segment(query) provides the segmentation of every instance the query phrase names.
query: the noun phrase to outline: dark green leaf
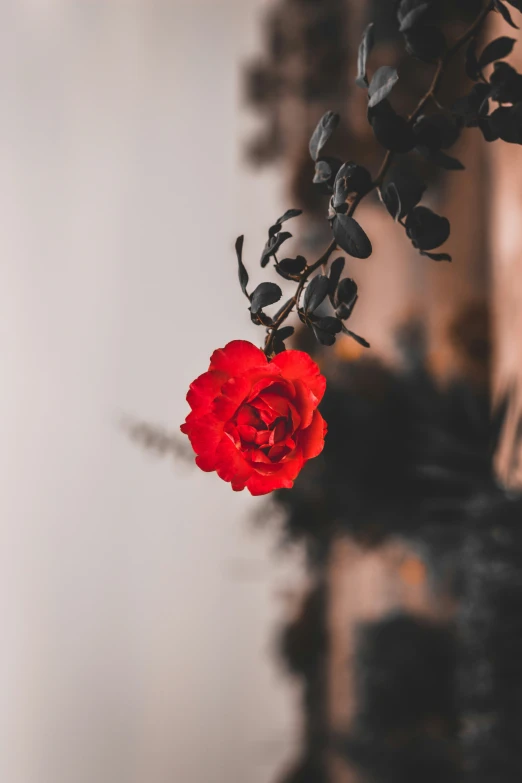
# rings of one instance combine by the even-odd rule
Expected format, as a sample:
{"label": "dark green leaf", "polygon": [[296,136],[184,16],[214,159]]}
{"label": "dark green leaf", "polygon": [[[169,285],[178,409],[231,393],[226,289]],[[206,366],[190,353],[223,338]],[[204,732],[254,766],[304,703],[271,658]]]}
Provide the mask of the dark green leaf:
{"label": "dark green leaf", "polygon": [[372,181],[371,175],[367,169],[352,162],[347,162],[341,166],[335,178],[334,185],[334,193],[332,201],[333,208],[337,210],[344,205],[351,194],[365,194],[371,189]]}
{"label": "dark green leaf", "polygon": [[336,259],[331,263],[329,277],[329,283],[328,296],[332,299],[334,295],[336,290],[343,270],[345,265],[345,258],[340,257]]}
{"label": "dark green leaf", "polygon": [[277,335],[279,339],[283,341],[287,339],[293,335],[296,329],[292,326],[284,326],[286,327],[282,327],[277,331]]}
{"label": "dark green leaf", "polygon": [[343,324],[342,328],[342,332],[350,337],[363,347],[370,348],[370,344],[366,340],[349,329]]}
{"label": "dark green leaf", "polygon": [[302,214],[302,210],[298,209],[289,209],[277,220],[277,224],[281,224],[288,220],[299,216]]}
{"label": "dark green leaf", "polygon": [[375,73],[370,83],[368,92],[369,98],[369,107],[372,108],[378,104],[387,97],[397,82],[399,77],[396,69],[390,66],[382,66]]}
{"label": "dark green leaf", "polygon": [[496,129],[494,124],[491,119],[491,117],[487,117],[485,118],[481,118],[479,122],[479,127],[483,135],[484,139],[488,142],[492,142],[497,140],[500,138],[499,134]]}
{"label": "dark green leaf", "polygon": [[500,103],[516,103],[522,100],[522,77],[512,66],[505,62],[501,61],[495,63],[493,71],[490,76],[489,98]]}
{"label": "dark green leaf", "polygon": [[330,332],[325,331],[321,329],[314,323],[311,325],[315,336],[319,343],[326,346],[332,346],[336,341],[336,336]]}
{"label": "dark green leaf", "polygon": [[508,143],[522,144],[522,104],[519,103],[513,106],[502,106],[495,110],[487,119],[487,127],[481,126],[486,140],[493,140],[499,138]]}
{"label": "dark green leaf", "polygon": [[347,215],[337,215],[333,221],[332,226],[334,237],[340,248],[353,257],[364,259],[369,257],[372,252],[372,245],[367,235],[355,219]]}
{"label": "dark green leaf", "polygon": [[281,223],[277,222],[271,226],[270,227],[268,231],[269,239],[271,239],[275,236],[281,231],[282,227]]}
{"label": "dark green leaf", "polygon": [[393,194],[389,192],[390,185],[394,185],[398,193],[401,204],[401,211],[399,217],[402,219],[419,203],[426,189],[426,185],[418,176],[414,171],[410,171],[405,167],[397,167],[392,170],[389,179],[382,191],[383,202],[392,216],[396,208],[396,199]]}
{"label": "dark green leaf", "polygon": [[451,262],[452,258],[450,254],[444,253],[432,253],[424,251],[421,251],[421,255],[424,255],[437,262]]}
{"label": "dark green leaf", "polygon": [[313,184],[329,184],[333,177],[333,173],[332,168],[328,161],[323,159],[316,162],[315,167],[315,172],[313,180]]}
{"label": "dark green leaf", "polygon": [[491,63],[495,61],[501,60],[510,54],[517,40],[515,39],[504,36],[491,41],[485,48],[481,54],[478,61],[478,68],[481,70]]}
{"label": "dark green leaf", "polygon": [[350,278],[343,278],[338,285],[336,293],[335,302],[336,307],[340,304],[351,304],[358,295],[358,287],[354,280]]}
{"label": "dark green leaf", "polygon": [[399,192],[396,186],[392,181],[381,191],[382,200],[391,216],[397,221],[400,219],[402,212],[402,206]]}
{"label": "dark green leaf", "polygon": [[309,148],[310,154],[313,160],[316,161],[320,155],[321,151],[338,125],[340,119],[339,115],[331,111],[328,111],[323,115],[315,129],[310,140]]}
{"label": "dark green leaf", "polygon": [[423,18],[430,9],[430,3],[417,0],[402,0],[399,7],[397,15],[400,26],[400,32],[404,32],[410,29],[424,20]]}
{"label": "dark green leaf", "polygon": [[406,153],[412,150],[415,145],[415,137],[412,129],[406,119],[396,113],[386,99],[369,111],[369,120],[372,126],[376,139],[385,149],[399,153]]}
{"label": "dark green leaf", "polygon": [[238,274],[241,288],[243,293],[248,297],[247,286],[249,281],[249,277],[246,268],[243,263],[242,258],[242,253],[244,240],[244,236],[242,235],[237,238],[235,245],[235,247],[238,263]]}
{"label": "dark green leaf", "polygon": [[367,68],[367,61],[374,44],[374,24],[370,23],[365,30],[358,52],[358,72],[356,80],[356,85],[363,89],[368,87]]}
{"label": "dark green leaf", "polygon": [[269,282],[265,282],[258,285],[251,296],[251,312],[255,315],[263,308],[279,301],[282,296],[281,288],[276,284]]}
{"label": "dark green leaf", "polygon": [[284,341],[294,334],[294,327],[290,326],[286,326],[279,329],[273,334],[273,339],[272,344],[274,353],[277,354],[284,352],[286,348]]}
{"label": "dark green leaf", "polygon": [[427,207],[418,206],[409,214],[406,223],[406,230],[407,234],[416,248],[423,250],[431,250],[436,248],[443,244],[448,238],[450,233],[450,225],[447,219],[436,214]]}
{"label": "dark green leaf", "polygon": [[342,329],[342,323],[336,318],[332,316],[326,316],[318,319],[314,321],[315,325],[322,331],[327,332],[331,334],[338,334]]}
{"label": "dark green leaf", "polygon": [[358,300],[358,296],[357,295],[351,304],[341,304],[335,309],[335,313],[336,317],[340,319],[345,320],[349,319]]}
{"label": "dark green leaf", "polygon": [[305,291],[303,305],[306,313],[312,313],[322,303],[327,295],[329,282],[327,277],[323,275],[316,275],[309,283]]}
{"label": "dark green leaf", "polygon": [[258,326],[263,326],[267,327],[273,325],[273,320],[261,310],[259,313],[250,313],[251,319],[254,324]]}
{"label": "dark green leaf", "polygon": [[284,277],[289,278],[286,276],[297,276],[302,272],[306,265],[306,259],[300,255],[295,258],[286,258],[281,260],[276,267],[276,270]]}
{"label": "dark green leaf", "polygon": [[282,232],[275,235],[269,239],[263,251],[261,259],[261,266],[264,267],[269,263],[270,258],[274,256],[283,243],[293,236],[288,232]]}
{"label": "dark green leaf", "polygon": [[514,22],[512,18],[508,8],[499,0],[494,0],[495,5],[495,9],[501,14],[506,22],[515,29],[519,29],[518,26]]}
{"label": "dark green leaf", "polygon": [[338,286],[334,302],[336,316],[344,320],[348,319],[352,313],[358,298],[358,287],[354,280],[350,278],[344,278]]}

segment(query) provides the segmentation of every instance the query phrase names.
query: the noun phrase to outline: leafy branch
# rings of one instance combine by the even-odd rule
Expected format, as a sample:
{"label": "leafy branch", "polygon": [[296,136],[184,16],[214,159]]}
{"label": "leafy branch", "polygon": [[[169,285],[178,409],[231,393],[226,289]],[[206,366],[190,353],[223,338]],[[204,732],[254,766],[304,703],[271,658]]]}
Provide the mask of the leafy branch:
{"label": "leafy branch", "polygon": [[[377,141],[387,151],[375,179],[364,166],[324,155],[323,151],[339,123],[339,115],[329,111],[321,118],[310,139],[309,150],[315,165],[314,185],[330,196],[328,216],[333,235],[333,241],[315,262],[310,263],[302,256],[278,259],[281,248],[292,235],[282,229],[285,222],[301,214],[301,210],[289,210],[270,227],[267,241],[261,257],[261,266],[265,267],[272,261],[279,276],[296,284],[295,294],[271,317],[263,309],[282,299],[282,288],[271,282],[261,283],[252,293],[248,292],[248,273],[242,259],[243,237],[238,237],[236,248],[241,288],[249,300],[252,322],[267,329],[264,352],[269,358],[285,349],[284,342],[295,330],[283,324],[294,311],[322,345],[332,345],[341,331],[368,348],[367,341],[347,328],[345,324],[353,312],[358,296],[357,284],[350,278],[340,279],[346,262],[342,257],[329,261],[337,249],[352,257],[366,260],[372,253],[372,243],[354,215],[362,200],[375,190],[395,221],[401,225],[415,248],[434,261],[452,261],[446,252],[432,252],[445,243],[450,234],[450,221],[420,203],[427,186],[413,171],[399,168],[391,173],[396,158],[414,153],[447,170],[462,170],[465,166],[445,152],[454,145],[465,127],[479,127],[486,141],[499,140],[522,144],[522,76],[503,60],[512,50],[515,40],[504,36],[490,42],[479,56],[476,50],[478,37],[491,11],[499,12],[509,25],[516,27],[506,3],[501,0],[488,0],[469,27],[450,47],[436,17],[438,4],[432,0],[402,0],[397,13],[400,31],[403,35],[408,53],[418,59],[435,64],[435,71],[427,90],[407,118],[398,114],[388,99],[400,77],[394,66],[382,66],[368,79],[368,61],[374,44],[373,23],[365,31],[359,48],[356,84],[368,92],[368,119]],[[458,99],[450,109],[444,109],[436,98],[449,63],[466,47],[466,75],[475,82],[470,94]],[[521,12],[522,0],[505,0]],[[483,71],[492,64],[494,68],[488,80]],[[499,107],[490,114],[490,101],[497,101]]]}

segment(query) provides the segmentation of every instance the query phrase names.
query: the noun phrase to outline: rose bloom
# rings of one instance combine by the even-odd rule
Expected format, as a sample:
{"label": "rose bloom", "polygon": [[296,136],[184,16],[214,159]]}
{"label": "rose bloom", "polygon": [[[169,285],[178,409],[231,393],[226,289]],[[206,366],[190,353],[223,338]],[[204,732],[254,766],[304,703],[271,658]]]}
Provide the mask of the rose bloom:
{"label": "rose bloom", "polygon": [[321,454],[327,426],[317,408],[324,394],[326,382],[315,362],[304,352],[293,350],[284,351],[269,361],[261,350],[249,342],[237,340],[214,352],[211,358],[209,370],[191,384],[187,399],[192,410],[180,430],[188,436],[196,454],[196,463],[203,471],[214,471],[236,491],[248,488],[252,495],[262,495],[280,488],[290,488],[306,461]]}

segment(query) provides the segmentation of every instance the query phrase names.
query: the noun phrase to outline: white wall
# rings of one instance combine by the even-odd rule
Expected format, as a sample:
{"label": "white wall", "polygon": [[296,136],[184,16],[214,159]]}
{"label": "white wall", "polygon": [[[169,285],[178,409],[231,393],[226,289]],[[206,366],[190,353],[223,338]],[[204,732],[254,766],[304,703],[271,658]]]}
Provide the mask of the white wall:
{"label": "white wall", "polygon": [[204,370],[212,349],[235,337],[258,337],[248,320],[238,288],[232,247],[236,234],[247,231],[247,251],[255,261],[268,224],[278,213],[278,185],[271,175],[251,176],[241,168],[238,138],[238,66],[256,41],[256,2],[240,0],[186,2],[146,0],[21,0],[3,5],[0,32],[0,346],[3,371],[0,387],[1,445],[1,644],[0,780],[12,783],[267,783],[293,748],[292,693],[270,661],[271,634],[278,610],[275,591],[292,581],[292,570],[273,560],[273,534],[256,532],[246,516],[262,502],[234,493],[216,478],[150,459],[126,440],[116,426],[119,415],[126,412],[176,427],[186,414],[185,391],[191,379]]}

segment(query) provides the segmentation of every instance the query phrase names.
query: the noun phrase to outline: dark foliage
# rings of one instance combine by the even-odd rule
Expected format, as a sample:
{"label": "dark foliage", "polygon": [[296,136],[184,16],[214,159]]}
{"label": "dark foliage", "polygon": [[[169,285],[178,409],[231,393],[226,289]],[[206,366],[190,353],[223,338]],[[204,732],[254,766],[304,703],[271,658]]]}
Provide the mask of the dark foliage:
{"label": "dark foliage", "polygon": [[350,764],[360,771],[364,780],[380,783],[415,783],[420,780],[444,783],[458,780],[457,732],[458,722],[454,684],[457,658],[454,635],[450,628],[404,614],[398,614],[363,626],[359,631],[355,657],[356,712],[350,734],[337,740],[336,747]]}
{"label": "dark foliage", "polygon": [[366,259],[372,254],[372,246],[368,237],[362,228],[354,218],[343,214],[337,214],[332,221],[332,226],[334,237],[339,247],[347,253],[355,258]]}
{"label": "dark foliage", "polygon": [[448,628],[403,613],[361,626],[358,633],[355,666],[355,693],[358,707],[355,723],[358,732],[371,736],[410,733],[428,729],[432,722],[439,724],[447,736],[455,736],[458,725],[454,683],[456,660],[456,646],[453,632]]}
{"label": "dark foliage", "polygon": [[454,744],[425,735],[415,735],[398,743],[372,741],[362,738],[350,736],[339,743],[339,749],[348,760],[363,773],[364,783],[438,783],[460,783],[460,778],[455,762],[455,751]]}
{"label": "dark foliage", "polygon": [[362,38],[358,54],[358,71],[356,80],[356,84],[363,89],[368,88],[367,67],[367,61],[374,44],[374,24],[370,23],[366,29]]}
{"label": "dark foliage", "polygon": [[399,78],[398,74],[396,69],[390,66],[382,66],[375,73],[368,87],[368,94],[369,100],[368,105],[371,109],[386,98],[390,93]]}
{"label": "dark foliage", "polygon": [[522,779],[522,496],[505,496],[493,502],[478,499],[466,540],[462,558],[463,601],[459,621],[462,655],[460,671],[461,703],[463,718],[463,751],[466,783],[485,783],[494,780],[511,783]]}
{"label": "dark foliage", "polygon": [[[328,650],[328,635],[326,627],[326,590],[324,584],[320,583],[306,595],[300,612],[295,621],[289,624],[283,631],[280,641],[280,649],[281,655],[289,670],[294,674],[305,679],[309,683],[318,678],[322,677],[322,669]],[[310,703],[308,707],[312,708],[314,705]]]}
{"label": "dark foliage", "polygon": [[408,216],[406,222],[406,231],[414,246],[422,250],[429,250],[437,248],[446,241],[449,236],[450,230],[449,221],[445,218],[437,215],[426,207],[419,206],[414,208]]}
{"label": "dark foliage", "polygon": [[320,120],[311,138],[309,147],[311,156],[314,161],[317,161],[318,157],[339,123],[340,118],[339,115],[333,112],[327,112]]}
{"label": "dark foliage", "polygon": [[426,185],[418,176],[415,172],[404,167],[397,167],[391,171],[387,180],[381,191],[381,195],[384,203],[390,213],[395,219],[404,218],[418,205],[426,189]]}
{"label": "dark foliage", "polygon": [[[375,39],[375,25],[371,22],[365,29],[358,51],[356,84],[367,91],[368,120],[378,143],[386,150],[381,167],[374,178],[367,168],[352,160],[345,162],[331,153],[334,134],[340,125],[340,115],[331,109],[320,117],[310,139],[309,150],[313,165],[313,182],[320,195],[329,195],[328,219],[333,237],[331,244],[317,261],[310,262],[302,256],[277,260],[283,244],[293,236],[282,228],[284,222],[299,215],[301,210],[290,209],[270,227],[261,259],[263,269],[272,261],[279,275],[297,285],[296,293],[273,318],[263,310],[276,302],[282,294],[274,283],[261,283],[250,296],[247,289],[249,276],[242,259],[242,237],[236,245],[241,289],[249,299],[252,322],[266,328],[265,351],[269,358],[285,348],[279,328],[294,311],[322,345],[333,345],[341,331],[366,348],[369,343],[342,323],[351,315],[357,294],[347,303],[336,295],[335,287],[344,284],[339,273],[330,274],[329,260],[337,248],[354,259],[368,259],[373,251],[371,239],[354,215],[361,201],[376,190],[388,212],[403,228],[420,256],[436,262],[452,261],[447,251],[437,252],[450,236],[450,221],[421,203],[426,186],[414,169],[422,157],[444,171],[462,171],[464,167],[460,160],[447,152],[458,140],[463,128],[478,127],[488,143],[500,139],[509,143],[522,143],[522,76],[504,60],[512,51],[515,40],[503,35],[489,42],[477,53],[477,42],[490,12],[496,10],[511,24],[510,10],[501,0],[481,4],[475,0],[460,0],[452,5],[431,0],[401,0],[396,6],[396,26],[408,53],[428,63],[436,62],[428,89],[409,114],[403,116],[392,103],[396,85],[403,81],[394,65],[382,65],[371,73],[371,57]],[[445,69],[459,53],[465,53],[465,74],[475,82],[467,95],[460,96],[449,109],[440,107],[437,95]],[[337,40],[340,27],[327,11],[322,16],[318,4],[304,3],[307,8],[314,8],[314,21],[304,36],[312,48]],[[280,16],[272,37],[274,59],[285,57],[283,20]],[[451,27],[444,24],[471,14],[473,18],[466,31],[458,38],[450,38]],[[264,98],[268,76],[257,71],[255,93]],[[320,309],[327,296],[334,312]],[[510,2],[518,11],[518,0]]]}
{"label": "dark foliage", "polygon": [[394,153],[400,153],[404,154],[409,152],[415,147],[415,137],[412,127],[407,119],[397,114],[390,104],[387,100],[382,100],[378,105],[370,109],[368,113],[368,118],[371,125],[377,141],[387,150]]}

